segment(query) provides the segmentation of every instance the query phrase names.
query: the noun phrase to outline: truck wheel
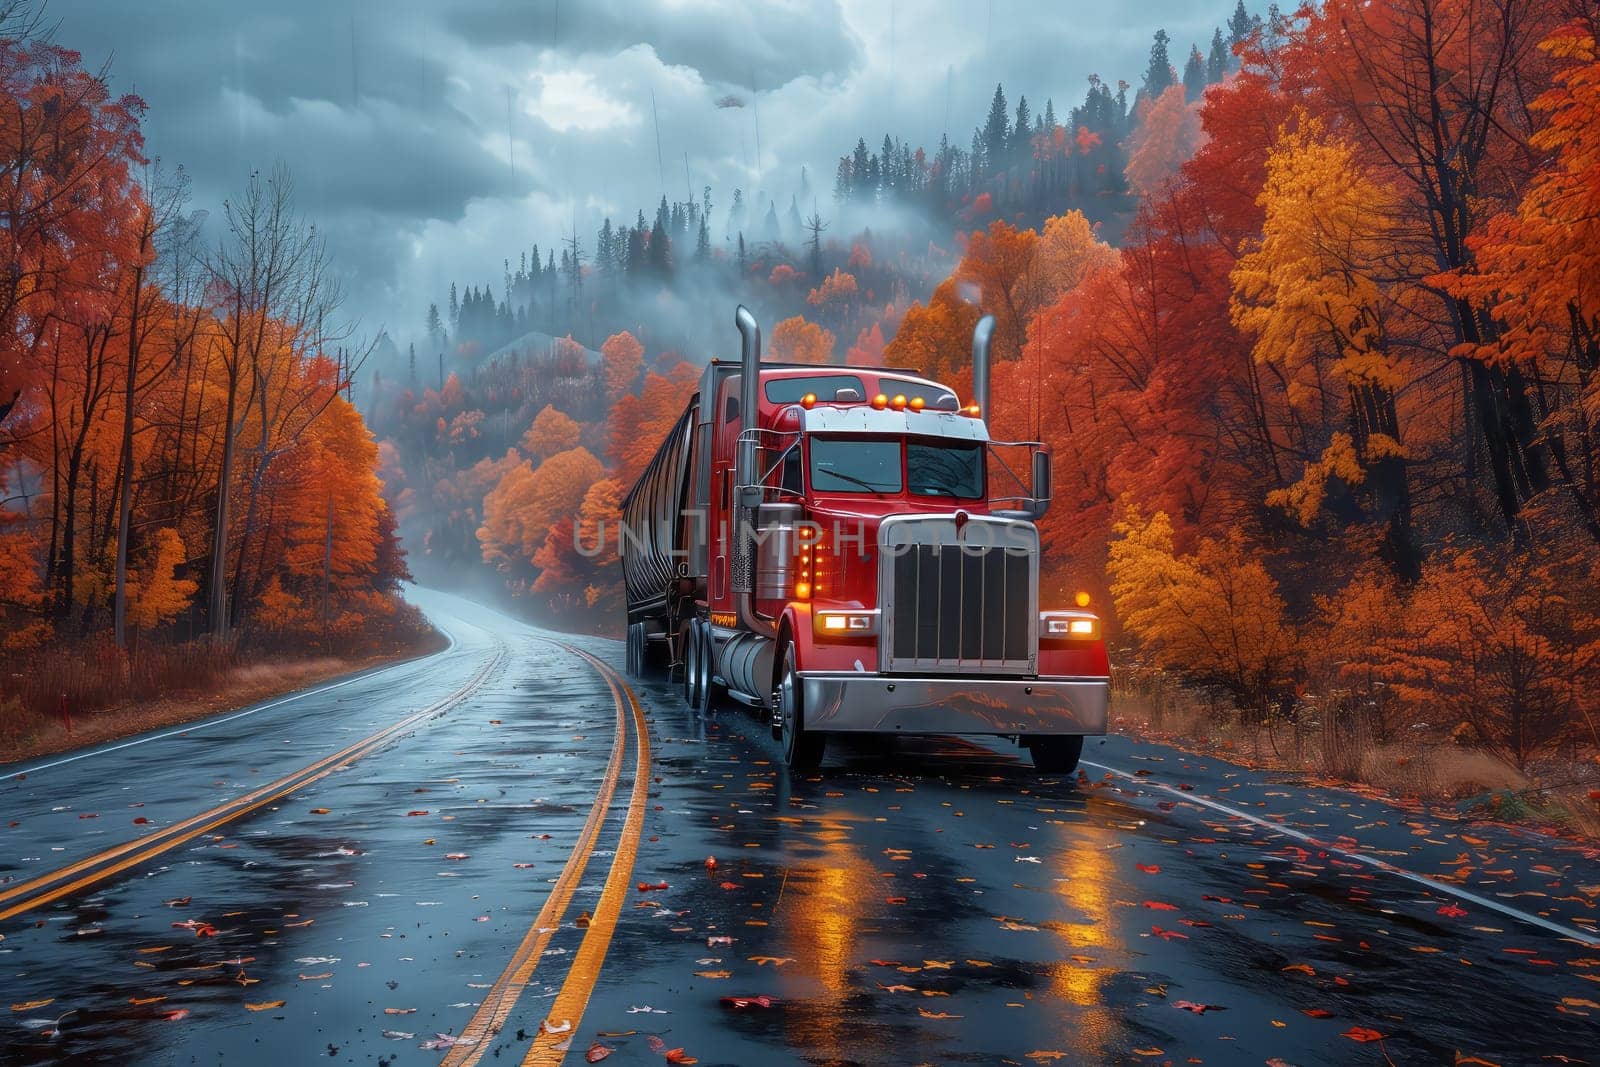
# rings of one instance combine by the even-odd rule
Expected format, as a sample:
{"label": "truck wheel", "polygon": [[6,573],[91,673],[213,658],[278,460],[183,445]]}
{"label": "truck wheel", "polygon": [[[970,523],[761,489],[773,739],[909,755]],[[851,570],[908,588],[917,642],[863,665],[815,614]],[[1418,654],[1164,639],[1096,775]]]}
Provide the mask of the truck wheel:
{"label": "truck wheel", "polygon": [[793,771],[808,771],[816,769],[823,758],[826,742],[826,734],[805,730],[800,683],[796,670],[793,645],[784,648],[781,672],[774,696],[778,711],[785,764]]}
{"label": "truck wheel", "polygon": [[715,647],[709,624],[701,623],[698,629],[697,678],[696,698],[692,705],[697,712],[704,715],[716,710],[721,703],[725,693],[715,680]]}
{"label": "truck wheel", "polygon": [[1070,774],[1077,768],[1083,747],[1083,736],[1037,736],[1026,739],[1035,769],[1041,772],[1056,774]]}

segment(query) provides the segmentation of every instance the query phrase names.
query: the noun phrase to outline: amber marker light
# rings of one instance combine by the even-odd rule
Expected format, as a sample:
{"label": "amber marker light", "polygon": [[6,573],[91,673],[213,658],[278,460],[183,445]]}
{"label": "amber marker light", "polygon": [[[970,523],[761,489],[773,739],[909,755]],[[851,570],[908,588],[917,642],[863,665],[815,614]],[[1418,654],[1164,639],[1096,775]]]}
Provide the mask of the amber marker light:
{"label": "amber marker light", "polygon": [[806,581],[799,581],[795,587],[795,595],[797,599],[803,600],[807,600],[811,597],[812,588],[810,583]]}
{"label": "amber marker light", "polygon": [[1090,594],[1085,591],[1080,591],[1075,594],[1074,601],[1078,608],[1085,608],[1089,607],[1091,600]]}
{"label": "amber marker light", "polygon": [[799,402],[802,408],[809,410],[813,408],[817,401],[817,397],[815,393],[807,393],[802,396]]}
{"label": "amber marker light", "polygon": [[904,410],[908,403],[907,398],[903,395],[897,395],[891,400],[890,404],[893,409],[899,411]]}
{"label": "amber marker light", "polygon": [[975,419],[981,416],[981,410],[978,404],[971,404],[962,409],[964,414]]}
{"label": "amber marker light", "polygon": [[870,405],[877,410],[883,410],[887,408],[889,401],[886,395],[880,393],[873,397]]}
{"label": "amber marker light", "polygon": [[911,398],[908,405],[910,410],[918,412],[923,411],[925,404],[924,400],[921,396]]}

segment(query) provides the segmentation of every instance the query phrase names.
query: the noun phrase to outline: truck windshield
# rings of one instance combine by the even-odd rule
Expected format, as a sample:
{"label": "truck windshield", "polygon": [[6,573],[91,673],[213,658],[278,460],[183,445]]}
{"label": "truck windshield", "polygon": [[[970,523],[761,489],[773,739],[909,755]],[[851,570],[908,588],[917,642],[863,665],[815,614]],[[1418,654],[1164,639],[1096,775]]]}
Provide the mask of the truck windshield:
{"label": "truck windshield", "polygon": [[928,439],[905,441],[898,440],[820,437],[810,438],[811,491],[884,494],[901,492],[903,472],[912,495],[976,500],[984,496],[984,447],[981,442],[963,442]]}
{"label": "truck windshield", "polygon": [[899,440],[834,439],[817,437],[810,441],[811,490],[821,492],[847,492],[898,493],[901,488],[901,450]]}
{"label": "truck windshield", "polygon": [[983,495],[983,447],[981,443],[968,443],[913,441],[907,443],[907,468],[910,493],[920,496],[945,496],[964,499],[974,499]]}

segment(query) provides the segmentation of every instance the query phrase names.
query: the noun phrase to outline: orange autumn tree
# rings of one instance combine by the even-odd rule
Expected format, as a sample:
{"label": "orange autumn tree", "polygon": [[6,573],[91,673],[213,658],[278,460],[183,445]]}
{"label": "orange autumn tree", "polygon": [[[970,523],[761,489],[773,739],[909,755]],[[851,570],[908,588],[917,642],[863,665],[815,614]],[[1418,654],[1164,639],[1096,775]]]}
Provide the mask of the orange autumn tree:
{"label": "orange autumn tree", "polygon": [[777,323],[773,330],[771,344],[771,355],[774,360],[810,364],[826,364],[832,362],[835,339],[833,334],[818,324],[809,322],[802,316],[793,316]]}
{"label": "orange autumn tree", "polygon": [[1137,195],[1148,198],[1160,195],[1164,185],[1176,177],[1182,165],[1196,152],[1204,137],[1197,104],[1186,101],[1184,87],[1180,84],[1167,88],[1147,109],[1129,142],[1129,154],[1125,172],[1130,185]]}
{"label": "orange autumn tree", "polygon": [[613,404],[633,389],[643,365],[644,347],[629,331],[622,331],[608,337],[601,345],[602,364],[608,402]]}
{"label": "orange autumn tree", "polygon": [[483,522],[477,533],[485,561],[511,575],[526,575],[531,569],[535,555],[545,543],[553,524],[576,515],[589,489],[605,475],[600,461],[581,446],[550,457],[536,467],[525,461],[512,468],[486,496],[483,505]]}
{"label": "orange autumn tree", "polygon": [[1436,279],[1458,297],[1488,307],[1501,331],[1477,344],[1464,344],[1458,352],[1497,367],[1525,368],[1547,383],[1546,402],[1555,409],[1545,431],[1567,440],[1555,457],[1565,469],[1568,501],[1592,536],[1600,540],[1600,161],[1600,56],[1593,31],[1575,22],[1544,39],[1539,48],[1561,65],[1548,89],[1529,106],[1547,122],[1528,139],[1532,147],[1548,154],[1549,164],[1533,176],[1516,207],[1493,216],[1470,243],[1477,256],[1476,268]]}
{"label": "orange autumn tree", "polygon": [[554,454],[572,449],[578,445],[582,430],[577,422],[548,403],[534,419],[530,427],[520,440],[521,450],[532,459],[541,461]]}

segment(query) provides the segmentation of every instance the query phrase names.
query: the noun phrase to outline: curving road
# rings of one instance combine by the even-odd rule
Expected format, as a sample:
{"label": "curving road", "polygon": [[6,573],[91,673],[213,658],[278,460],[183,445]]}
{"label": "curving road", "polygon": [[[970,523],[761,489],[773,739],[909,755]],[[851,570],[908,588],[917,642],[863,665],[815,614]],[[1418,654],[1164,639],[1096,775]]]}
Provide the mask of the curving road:
{"label": "curving road", "polygon": [[935,738],[839,747],[820,774],[792,781],[764,727],[737,710],[697,720],[667,683],[622,684],[620,643],[550,635],[444,593],[414,594],[452,641],[448,651],[214,719],[6,771],[0,802],[0,1063],[211,1064],[567,1062],[748,1064],[1081,1063],[1349,1064],[1593,1062],[1600,1059],[1600,851],[1382,803],[1117,737],[1090,743],[1079,780],[1042,779],[1009,747]]}

